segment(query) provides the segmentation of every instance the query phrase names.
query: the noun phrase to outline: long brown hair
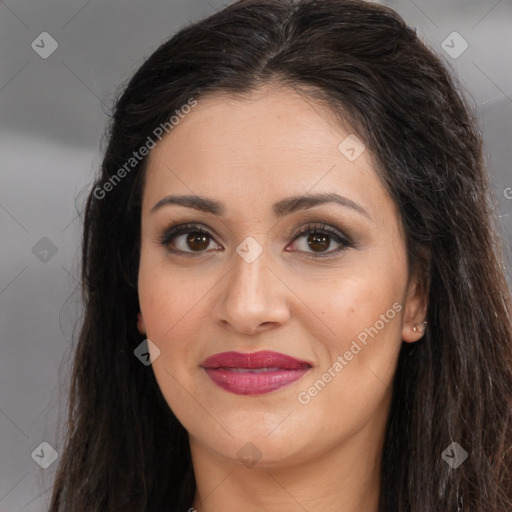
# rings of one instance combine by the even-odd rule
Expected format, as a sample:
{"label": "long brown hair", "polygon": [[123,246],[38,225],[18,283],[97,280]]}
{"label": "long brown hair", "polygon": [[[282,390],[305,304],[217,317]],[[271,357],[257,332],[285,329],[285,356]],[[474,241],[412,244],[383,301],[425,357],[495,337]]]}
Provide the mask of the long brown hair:
{"label": "long brown hair", "polygon": [[[398,207],[406,239],[410,267],[422,268],[429,305],[426,336],[417,343],[403,345],[399,358],[382,457],[380,512],[510,512],[512,508],[512,309],[491,210],[480,135],[469,105],[446,67],[393,10],[358,0],[243,0],[181,30],[159,47],[134,74],[115,104],[102,166],[86,202],[83,234],[82,279],[85,312],[72,371],[66,439],[54,485],[50,512],[148,511],[186,511],[194,499],[195,483],[186,433],[163,398],[150,366],[143,366],[133,353],[144,338],[135,329],[138,309],[137,278],[140,247],[140,210],[146,157],[128,169],[125,164],[160,126],[191,99],[219,92],[241,95],[274,80],[329,105],[341,122],[348,123],[374,155],[377,170]],[[456,441],[469,455],[457,469],[446,463],[442,454]],[[113,179],[125,165],[121,182]]]}

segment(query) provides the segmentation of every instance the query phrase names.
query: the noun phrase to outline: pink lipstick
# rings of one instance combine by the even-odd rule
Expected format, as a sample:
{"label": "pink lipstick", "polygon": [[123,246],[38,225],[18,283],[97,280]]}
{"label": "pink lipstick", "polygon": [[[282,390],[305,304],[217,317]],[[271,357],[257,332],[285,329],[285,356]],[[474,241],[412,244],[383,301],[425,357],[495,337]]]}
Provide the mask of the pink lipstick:
{"label": "pink lipstick", "polygon": [[301,378],[312,366],[311,364],[280,353],[269,351],[260,351],[252,353],[226,352],[213,355],[204,360],[200,365],[215,384],[225,390],[236,394],[247,395],[255,395],[267,393],[281,388]]}

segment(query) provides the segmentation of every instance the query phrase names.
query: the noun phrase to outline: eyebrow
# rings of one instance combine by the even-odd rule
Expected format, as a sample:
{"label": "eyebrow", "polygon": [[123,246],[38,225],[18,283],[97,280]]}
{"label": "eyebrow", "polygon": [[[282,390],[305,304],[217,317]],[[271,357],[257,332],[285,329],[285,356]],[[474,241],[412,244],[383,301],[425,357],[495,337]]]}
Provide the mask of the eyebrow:
{"label": "eyebrow", "polygon": [[[334,203],[353,210],[361,214],[371,220],[369,213],[359,204],[346,197],[333,193],[320,193],[316,194],[307,194],[296,196],[288,197],[273,204],[272,209],[274,214],[278,219],[297,211],[304,210],[328,203]],[[193,195],[168,195],[158,201],[151,209],[150,214],[168,205],[178,205],[198,210],[218,216],[222,216],[225,211],[223,204],[217,201],[204,197]]]}

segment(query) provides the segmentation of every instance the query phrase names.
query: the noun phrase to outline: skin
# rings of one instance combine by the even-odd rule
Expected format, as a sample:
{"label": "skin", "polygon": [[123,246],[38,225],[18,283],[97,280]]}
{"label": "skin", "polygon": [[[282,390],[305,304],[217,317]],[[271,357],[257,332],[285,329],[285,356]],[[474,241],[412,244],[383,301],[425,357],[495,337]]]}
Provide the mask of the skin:
{"label": "skin", "polygon": [[[423,336],[422,329],[412,330],[425,318],[425,301],[415,276],[408,272],[405,244],[396,207],[377,175],[368,149],[352,162],[337,147],[352,132],[340,125],[327,108],[282,86],[264,86],[243,98],[217,94],[198,100],[197,106],[150,152],[141,215],[142,242],[138,284],[140,307],[138,327],[161,351],[151,365],[166,401],[188,432],[197,488],[193,507],[200,512],[227,511],[296,511],[377,512],[380,485],[380,456],[391,397],[391,385],[402,341],[415,342]],[[245,352],[272,350],[312,363],[310,371],[295,383],[261,396],[236,395],[220,388],[211,381],[199,364],[210,355],[230,350]],[[299,393],[307,391],[366,328],[372,326],[397,302],[403,307],[355,356],[306,405],[298,400]],[[337,192],[366,210],[367,214],[331,202],[276,218],[271,205],[287,196]],[[178,205],[167,205],[151,213],[153,206],[167,194],[204,196],[223,203],[225,212],[222,217]],[[170,224],[197,223],[212,234],[202,244],[187,243],[187,234],[176,235],[169,246],[182,253],[174,254],[158,242]],[[315,236],[307,233],[294,240],[294,230],[309,223],[329,225],[354,241],[348,248],[329,237],[327,246],[314,241]],[[250,235],[264,250],[251,264],[238,255],[235,249]],[[237,453],[251,452],[256,463],[250,466]],[[329,252],[331,257],[314,257]]]}

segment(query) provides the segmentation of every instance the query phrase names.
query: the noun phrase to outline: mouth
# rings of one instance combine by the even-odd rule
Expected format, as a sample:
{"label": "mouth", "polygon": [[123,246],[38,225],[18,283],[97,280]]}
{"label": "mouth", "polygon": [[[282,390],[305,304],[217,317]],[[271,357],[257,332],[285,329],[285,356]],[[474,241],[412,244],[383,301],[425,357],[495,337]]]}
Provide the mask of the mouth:
{"label": "mouth", "polygon": [[268,351],[261,351],[253,353],[225,352],[213,355],[204,360],[200,365],[205,371],[208,376],[217,386],[231,393],[242,395],[258,395],[277,390],[298,380],[313,367],[310,363],[280,353]]}

